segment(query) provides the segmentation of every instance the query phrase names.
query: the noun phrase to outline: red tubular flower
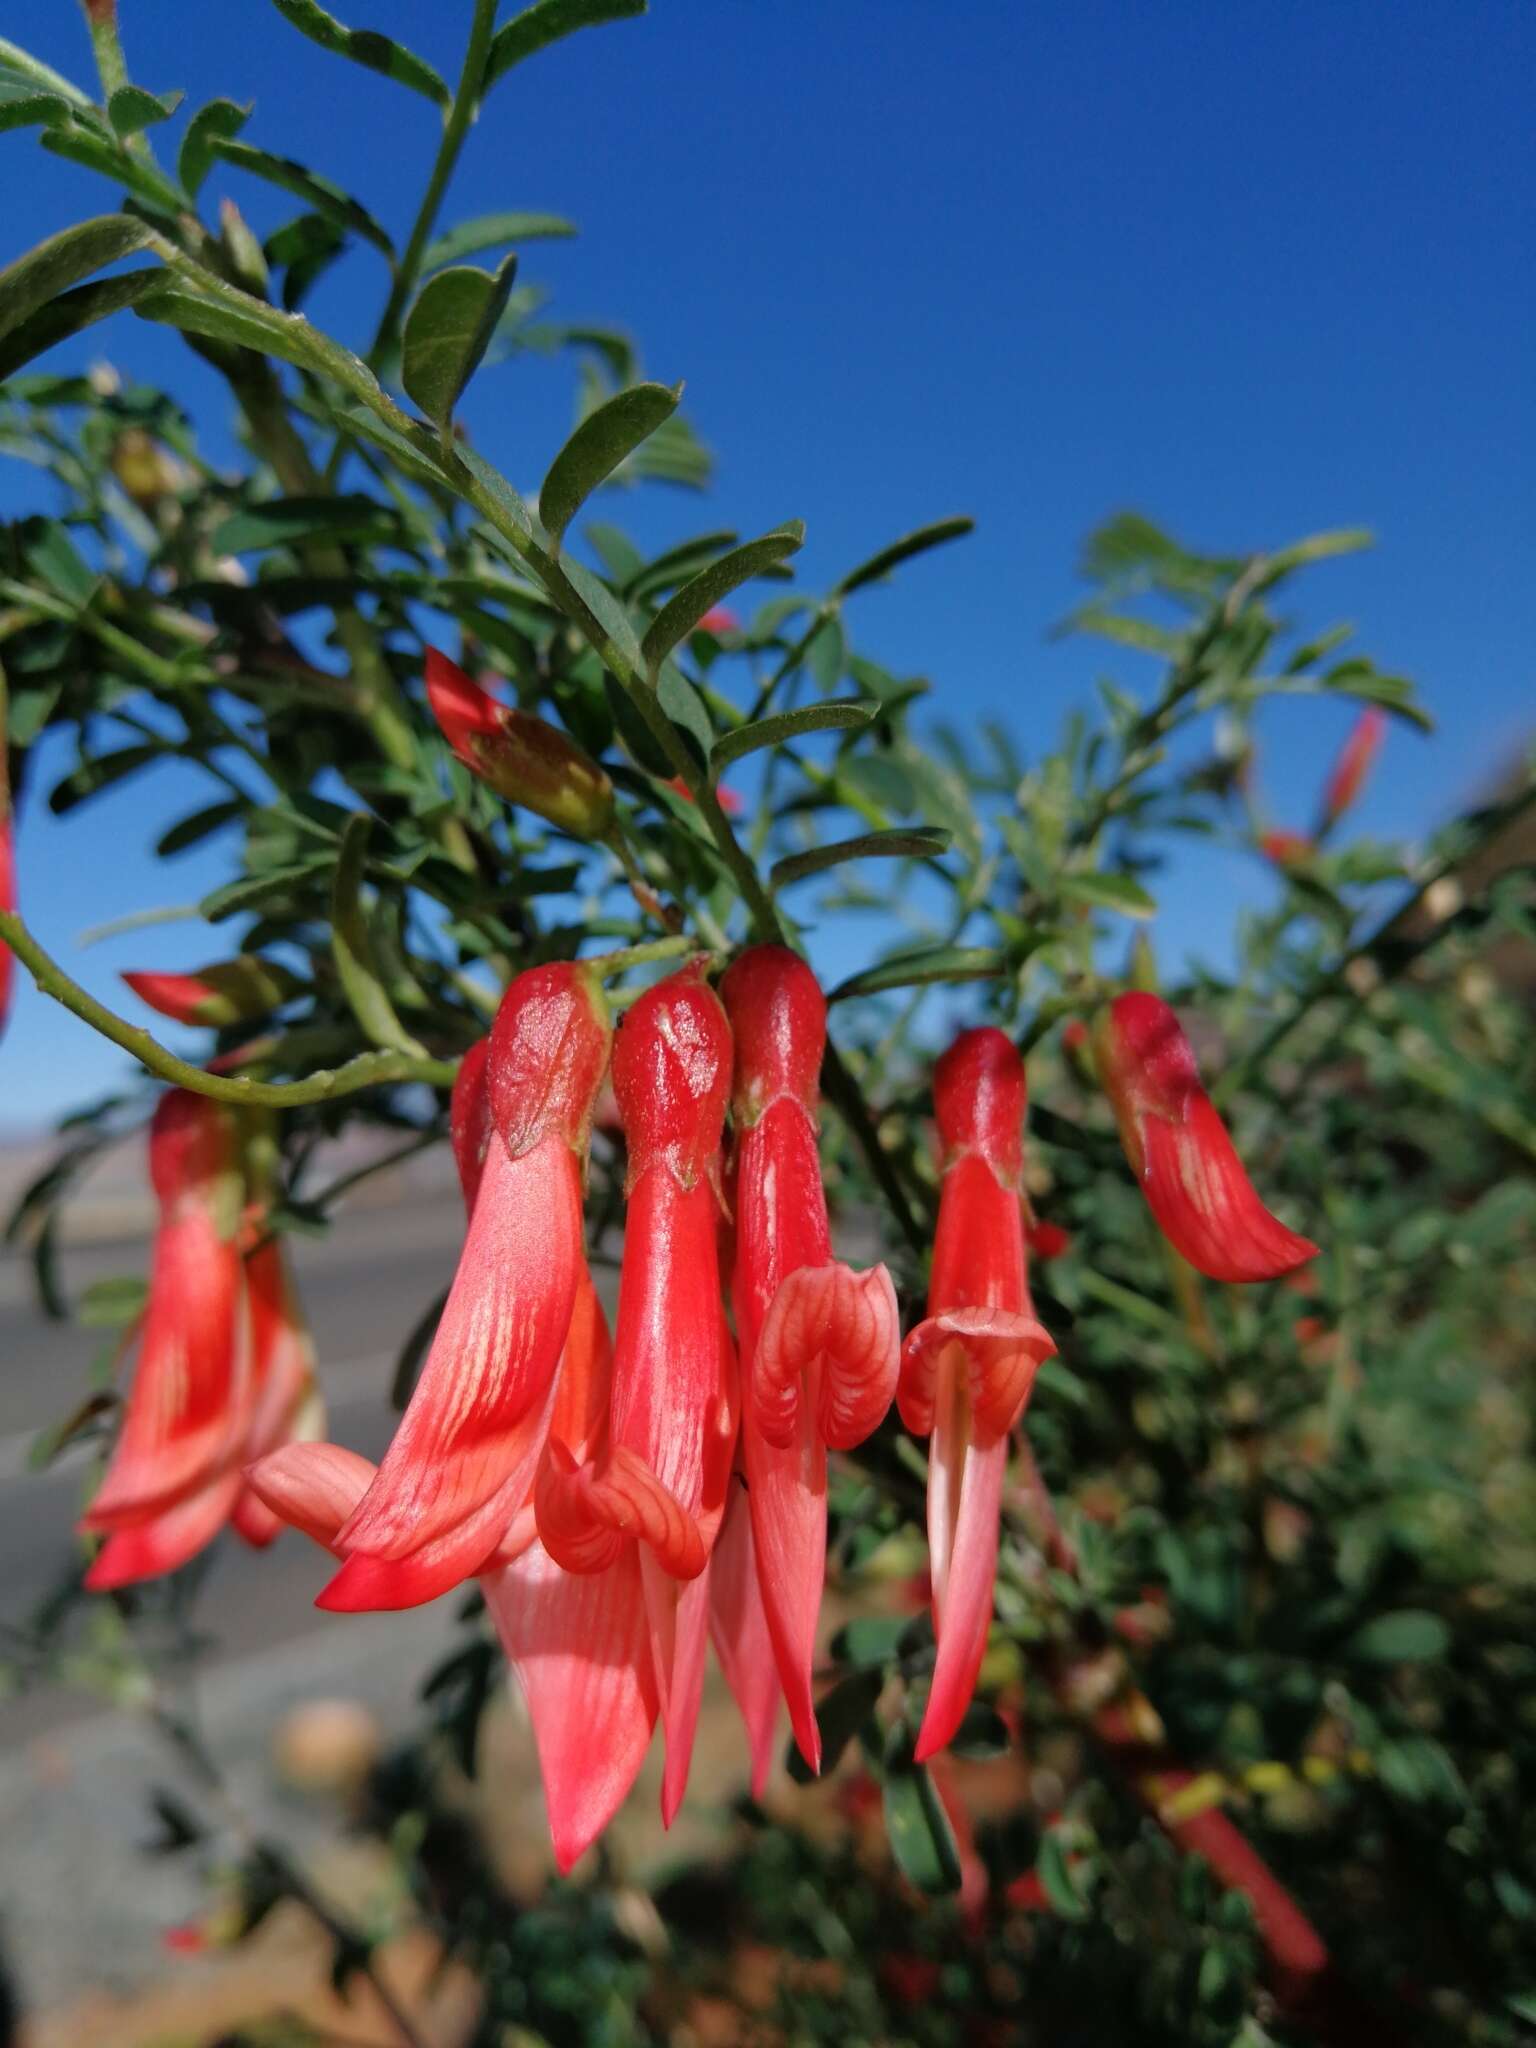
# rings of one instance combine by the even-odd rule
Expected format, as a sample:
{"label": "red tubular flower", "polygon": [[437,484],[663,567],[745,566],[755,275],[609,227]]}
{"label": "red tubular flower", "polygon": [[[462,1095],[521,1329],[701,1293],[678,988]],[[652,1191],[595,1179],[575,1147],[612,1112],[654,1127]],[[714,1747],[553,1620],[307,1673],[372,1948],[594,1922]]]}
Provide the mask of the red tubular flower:
{"label": "red tubular flower", "polygon": [[796,1739],[811,1769],[819,1769],[820,1751],[811,1676],[825,1567],[827,1448],[851,1449],[880,1425],[894,1395],[900,1360],[899,1319],[894,1289],[884,1265],[861,1274],[833,1260],[817,1143],[817,1083],[826,1037],[826,1003],[808,967],[785,947],[761,946],[748,951],[729,969],[720,988],[735,1038],[733,1109],[736,1122],[736,1250],[733,1283],[744,1387],[742,1444],[762,1600]]}
{"label": "red tubular flower", "polygon": [[[610,1565],[593,1574],[562,1571],[533,1536],[531,1516],[520,1512],[479,1575],[487,1606],[530,1707],[557,1864],[567,1872],[607,1823],[630,1789],[649,1744],[659,1708],[638,1550],[628,1543]],[[331,1549],[375,1476],[370,1462],[338,1446],[307,1442],[268,1455],[249,1475],[252,1487],[271,1512]],[[561,1365],[552,1429],[578,1455],[587,1456],[606,1430],[611,1392],[611,1345],[602,1309],[584,1270]]]}
{"label": "red tubular flower", "polygon": [[149,1145],[150,1173],[160,1207],[137,1365],[122,1426],[105,1478],[80,1526],[108,1537],[86,1580],[93,1589],[108,1588],[174,1568],[200,1549],[228,1519],[240,1490],[238,1460],[248,1428],[254,1391],[248,1311],[238,1233],[241,1199],[235,1120],[227,1108],[187,1091],[174,1089],[163,1097],[152,1120]]}
{"label": "red tubular flower", "polygon": [[613,1082],[629,1150],[628,1207],[608,1424],[586,1456],[553,1431],[535,1492],[537,1527],[546,1551],[569,1572],[594,1572],[615,1565],[625,1548],[636,1544],[667,1747],[662,1806],[668,1824],[682,1799],[696,1722],[708,1625],[706,1566],[723,1515],[736,1429],[734,1366],[720,1295],[717,1252],[718,1158],[730,1072],[730,1036],[724,1013],[695,966],[647,990],[622,1022],[613,1052]]}
{"label": "red tubular flower", "polygon": [[934,1068],[934,1101],[945,1161],[926,1318],[905,1340],[897,1398],[903,1420],[916,1435],[929,1435],[928,1526],[937,1660],[915,1756],[925,1760],[951,1740],[973,1695],[991,1620],[1001,1498],[1010,1432],[1024,1410],[1038,1365],[1057,1348],[1034,1314],[1028,1286],[1020,1188],[1026,1076],[1018,1053],[1002,1031],[986,1028],[964,1032]]}
{"label": "red tubular flower", "polygon": [[450,1109],[450,1140],[467,1213],[471,1216],[496,1127],[492,1115],[487,1070],[491,1041],[489,1035],[476,1042],[462,1057],[451,1094]]}
{"label": "red tubular flower", "polygon": [[[262,1240],[246,1257],[245,1272],[250,1311],[254,1392],[252,1414],[240,1461],[248,1465],[290,1441],[317,1439],[324,1427],[324,1412],[316,1379],[314,1349],[280,1237]],[[237,1533],[254,1547],[264,1547],[279,1534],[281,1522],[247,1485],[236,1500],[232,1520]]]}
{"label": "red tubular flower", "polygon": [[1098,1029],[1097,1043],[1100,1077],[1116,1113],[1123,1148],[1158,1224],[1175,1251],[1206,1276],[1224,1282],[1248,1282],[1276,1278],[1317,1255],[1317,1246],[1287,1228],[1266,1209],[1253,1187],[1220,1116],[1201,1085],[1193,1052],[1170,1007],[1151,993],[1131,992],[1114,999]]}
{"label": "red tubular flower", "polygon": [[748,1495],[739,1477],[731,1481],[725,1514],[709,1567],[709,1627],[716,1658],[739,1707],[750,1744],[752,1796],[761,1800],[773,1762],[780,1687],[774,1646],[761,1588]]}
{"label": "red tubular flower", "polygon": [[[601,992],[579,966],[560,962],[519,975],[502,1001],[484,1063],[495,1136],[488,1140],[459,1266],[417,1388],[373,1482],[337,1538],[348,1560],[320,1597],[321,1606],[341,1610],[420,1604],[482,1567],[527,1494],[543,1443],[556,1366],[567,1336],[582,1271],[582,1172],[592,1107],[607,1060],[610,1033]],[[467,1088],[458,1105],[459,1163],[469,1188],[477,1146],[472,1094]]]}
{"label": "red tubular flower", "polygon": [[463,764],[508,801],[524,806],[568,833],[583,839],[601,839],[614,819],[611,779],[589,755],[564,733],[536,716],[500,703],[440,651],[427,649],[425,675],[429,705],[444,735]]}
{"label": "red tubular flower", "polygon": [[1334,763],[1325,784],[1321,804],[1319,831],[1332,826],[1356,801],[1368,776],[1385,737],[1386,715],[1379,706],[1369,706],[1362,710]]}

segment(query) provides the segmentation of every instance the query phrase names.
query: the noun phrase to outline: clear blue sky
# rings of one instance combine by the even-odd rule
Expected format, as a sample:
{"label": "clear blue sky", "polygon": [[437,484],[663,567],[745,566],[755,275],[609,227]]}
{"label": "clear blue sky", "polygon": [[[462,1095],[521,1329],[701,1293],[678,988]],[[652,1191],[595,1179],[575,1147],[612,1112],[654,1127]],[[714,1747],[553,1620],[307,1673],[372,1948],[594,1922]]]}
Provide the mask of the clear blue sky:
{"label": "clear blue sky", "polygon": [[[1049,738],[1100,671],[1143,682],[1135,657],[1045,637],[1074,599],[1078,540],[1110,509],[1137,506],[1197,543],[1241,549],[1344,523],[1375,528],[1377,552],[1312,574],[1308,621],[1352,617],[1378,660],[1415,676],[1441,729],[1428,743],[1397,725],[1360,820],[1376,836],[1417,835],[1484,783],[1533,721],[1536,632],[1536,166],[1530,142],[1536,11],[1519,0],[1320,0],[1171,7],[1089,4],[656,0],[649,18],[572,38],[505,82],[470,142],[447,216],[526,206],[569,214],[582,238],[527,249],[524,274],[550,283],[561,316],[607,318],[639,336],[651,374],[687,378],[692,418],[720,456],[712,509],[667,494],[614,512],[654,542],[717,522],[749,532],[798,514],[810,525],[803,572],[815,584],[922,520],[964,509],[979,532],[859,600],[862,643],[906,672],[927,672],[949,716],[1004,715],[1029,745]],[[431,107],[305,43],[264,0],[119,0],[133,76],[149,88],[256,101],[246,138],[324,169],[403,233],[436,138]],[[156,872],[145,798],[107,796],[64,828],[31,814],[20,836],[25,904],[47,942],[65,952],[86,925],[153,903],[193,899],[219,875],[212,856]],[[26,986],[6,1051],[8,1123],[36,1118],[122,1071],[122,1061]],[[555,371],[514,362],[482,376],[468,408],[479,439],[517,481],[535,482],[568,421]],[[0,139],[7,198],[0,259],[110,200],[101,183],[14,133]],[[100,356],[189,393],[213,449],[228,450],[226,402],[169,335],[128,318],[57,354],[60,368]],[[1277,813],[1299,825],[1348,713],[1305,704],[1268,715],[1262,775]],[[1267,896],[1268,877],[1226,856],[1170,902],[1164,943],[1218,947],[1234,905]],[[335,0],[342,17],[399,35],[453,73],[468,0]],[[173,926],[94,948],[77,965],[104,994],[120,964],[181,964],[219,950],[198,928]],[[359,341],[379,300],[379,260],[358,250],[315,298],[315,316]],[[5,25],[55,66],[88,83],[88,45],[77,11],[58,0]],[[214,175],[263,230],[296,208],[248,177]],[[0,471],[0,508],[18,510],[36,479]]]}

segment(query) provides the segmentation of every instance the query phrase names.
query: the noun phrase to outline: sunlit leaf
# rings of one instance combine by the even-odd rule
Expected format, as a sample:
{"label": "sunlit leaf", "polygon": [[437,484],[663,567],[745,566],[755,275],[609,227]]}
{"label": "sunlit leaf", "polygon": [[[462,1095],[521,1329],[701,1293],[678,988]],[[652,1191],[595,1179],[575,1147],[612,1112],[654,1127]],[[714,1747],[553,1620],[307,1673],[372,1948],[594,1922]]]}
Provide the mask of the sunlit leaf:
{"label": "sunlit leaf", "polygon": [[799,737],[829,730],[857,730],[865,727],[880,714],[882,706],[864,699],[816,704],[750,722],[722,736],[713,747],[712,762],[716,773],[736,760],[754,752],[791,741]]}
{"label": "sunlit leaf", "polygon": [[312,0],[273,0],[273,4],[296,28],[324,48],[416,91],[435,103],[446,108],[452,98],[446,84],[433,67],[397,41],[370,29],[349,29]]}
{"label": "sunlit leaf", "polygon": [[293,159],[282,157],[222,134],[210,139],[213,152],[226,161],[298,197],[315,210],[370,241],[386,255],[393,255],[393,241],[368,209],[337,185]]}
{"label": "sunlit leaf", "polygon": [[956,516],[932,523],[901,537],[849,572],[834,588],[833,596],[846,596],[875,581],[883,579],[892,570],[908,560],[935,547],[968,534],[974,530],[974,520],[967,516]]}
{"label": "sunlit leaf", "polygon": [[423,272],[430,272],[488,249],[539,239],[569,238],[578,232],[574,224],[560,216],[545,213],[510,211],[483,215],[458,224],[429,243],[422,259]]}
{"label": "sunlit leaf", "polygon": [[827,996],[830,1003],[897,989],[941,983],[956,983],[996,978],[1008,972],[1007,957],[997,948],[938,945],[898,954],[839,983]]}
{"label": "sunlit leaf", "polygon": [[949,847],[951,834],[937,828],[901,829],[874,832],[809,850],[777,861],[769,877],[774,888],[780,888],[847,862],[867,858],[934,858]]}
{"label": "sunlit leaf", "polygon": [[620,392],[587,417],[568,440],[551,465],[540,492],[539,512],[546,531],[556,545],[581,504],[641,442],[675,411],[683,386],[668,387],[654,383],[643,383]]}
{"label": "sunlit leaf", "polygon": [[0,271],[0,337],[14,330],[72,285],[147,245],[152,233],[144,223],[124,214],[95,217],[51,236]]}
{"label": "sunlit leaf", "polygon": [[494,275],[471,266],[456,266],[438,272],[423,287],[406,320],[403,334],[401,379],[408,394],[441,431],[449,428],[455,406],[483,356],[511,289],[518,259],[512,254]]}
{"label": "sunlit leaf", "polygon": [[804,541],[804,522],[793,521],[716,558],[684,585],[659,612],[643,638],[642,651],[647,667],[652,669],[686,637],[710,609],[738,587],[799,550]]}
{"label": "sunlit leaf", "polygon": [[199,109],[192,117],[184,133],[178,156],[178,175],[187,192],[196,197],[216,158],[216,142],[236,137],[249,118],[252,106],[239,104],[227,98],[216,98]]}
{"label": "sunlit leaf", "polygon": [[498,29],[491,42],[482,90],[487,92],[506,72],[555,42],[582,29],[643,15],[648,0],[538,0]]}

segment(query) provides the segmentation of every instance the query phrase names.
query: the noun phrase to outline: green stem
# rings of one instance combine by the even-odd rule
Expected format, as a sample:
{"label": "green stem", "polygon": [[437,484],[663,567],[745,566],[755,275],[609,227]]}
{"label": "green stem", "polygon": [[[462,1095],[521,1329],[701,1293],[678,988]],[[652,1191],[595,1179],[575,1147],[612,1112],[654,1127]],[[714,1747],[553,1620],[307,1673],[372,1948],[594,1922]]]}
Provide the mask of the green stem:
{"label": "green stem", "polygon": [[592,956],[578,963],[586,969],[595,972],[604,980],[614,977],[633,967],[688,956],[699,957],[700,950],[694,940],[684,935],[675,935]]}
{"label": "green stem", "polygon": [[240,1076],[216,1075],[167,1051],[148,1032],[131,1025],[92,997],[55,962],[15,913],[0,913],[0,938],[29,970],[38,988],[129,1053],[159,1078],[216,1100],[281,1107],[321,1102],[387,1082],[419,1081],[435,1087],[451,1087],[458,1063],[383,1051],[361,1054],[338,1069],[322,1070],[294,1083],[267,1083]]}
{"label": "green stem", "polygon": [[427,186],[394,279],[367,361],[376,368],[389,353],[396,339],[401,317],[419,276],[422,261],[466,136],[478,110],[489,48],[495,26],[497,0],[477,0],[461,74]]}

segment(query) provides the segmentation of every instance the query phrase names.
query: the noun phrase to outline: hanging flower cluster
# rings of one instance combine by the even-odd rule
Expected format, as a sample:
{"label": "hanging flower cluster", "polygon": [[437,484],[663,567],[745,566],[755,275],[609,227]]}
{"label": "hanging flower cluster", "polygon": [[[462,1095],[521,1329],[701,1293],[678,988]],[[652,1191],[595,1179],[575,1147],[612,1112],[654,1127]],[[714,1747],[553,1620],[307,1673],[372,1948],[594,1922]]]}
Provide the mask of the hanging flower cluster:
{"label": "hanging flower cluster", "polygon": [[83,1530],[106,1537],[85,1576],[91,1590],[110,1590],[175,1570],[205,1548],[227,1523],[258,1548],[273,1540],[281,1524],[246,1482],[246,1467],[291,1438],[323,1428],[312,1350],[280,1238],[265,1236],[263,1191],[248,1162],[261,1151],[254,1134],[227,1107],[178,1088],[161,1098],[149,1131],[149,1170],[160,1213],[152,1250],[147,1302],[136,1331],[138,1355],[123,1422],[103,1482],[82,1521]]}
{"label": "hanging flower cluster", "polygon": [[[86,1526],[109,1534],[90,1582],[112,1586],[182,1562],[228,1519],[258,1540],[286,1521],[327,1547],[338,1564],[318,1603],[339,1612],[413,1607],[476,1578],[531,1710],[557,1861],[568,1870],[627,1795],[661,1723],[665,1821],[684,1798],[710,1642],[742,1711],[759,1792],[770,1767],[780,1698],[808,1766],[822,1763],[813,1672],[826,1561],[828,1454],[855,1452],[896,1404],[909,1431],[929,1440],[928,1526],[936,1657],[915,1754],[927,1759],[952,1740],[973,1695],[988,1640],[1007,1459],[1039,1366],[1056,1348],[1031,1304],[1027,1257],[1062,1251],[1066,1234],[1030,1220],[1024,1189],[1025,1068],[1012,1040],[995,1027],[964,1031],[933,1071],[942,1181],[926,1314],[902,1340],[896,1293],[884,1265],[860,1272],[834,1259],[818,1149],[818,1079],[826,1043],[826,1003],[809,968],[790,949],[764,944],[740,954],[713,989],[700,959],[642,993],[614,1032],[596,971],[571,961],[530,968],[507,989],[490,1035],[463,1058],[451,1101],[451,1138],[467,1210],[467,1238],[410,1406],[379,1466],[294,1427],[309,1360],[276,1241],[246,1249],[251,1214],[234,1117],[215,1104],[176,1091],[157,1112],[151,1158],[163,1210],[140,1362],[118,1448]],[[1151,1212],[1176,1251],[1202,1272],[1229,1282],[1278,1276],[1315,1253],[1260,1202],[1207,1095],[1173,1012],[1155,996],[1132,992],[1111,1003],[1092,1041],[1074,1032],[1074,1055],[1098,1072]],[[627,1156],[625,1249],[612,1336],[586,1264],[582,1194],[594,1114],[609,1079]],[[194,1016],[236,994],[237,975],[203,973],[172,989],[138,976],[145,997]]]}

